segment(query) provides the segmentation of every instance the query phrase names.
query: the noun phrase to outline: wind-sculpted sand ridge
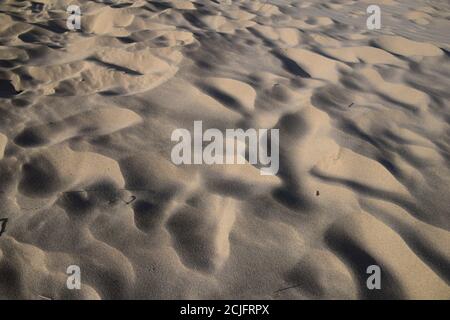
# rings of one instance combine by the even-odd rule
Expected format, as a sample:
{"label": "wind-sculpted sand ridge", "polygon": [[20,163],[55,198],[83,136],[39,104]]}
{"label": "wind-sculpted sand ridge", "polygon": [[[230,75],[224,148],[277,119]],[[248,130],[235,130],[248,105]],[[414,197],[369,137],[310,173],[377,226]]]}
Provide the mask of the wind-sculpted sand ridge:
{"label": "wind-sculpted sand ridge", "polygon": [[[450,299],[450,207],[450,126],[450,64],[447,8],[438,1],[374,1],[300,1],[252,0],[78,1],[82,11],[81,31],[67,30],[67,1],[45,0],[46,10],[33,14],[31,1],[0,1],[0,218],[8,218],[7,229],[0,237],[0,299],[224,299]],[[171,132],[182,127],[192,133],[195,121],[202,121],[203,129],[258,128],[279,129],[279,171],[273,176],[260,175],[260,164],[251,164],[244,153],[235,156],[247,159],[244,164],[176,165],[171,161]],[[383,24],[381,30],[366,30],[366,10],[368,2],[383,5]],[[379,265],[382,271],[382,290],[369,290],[366,285],[368,265]],[[80,291],[66,288],[67,266],[79,265],[83,277]]]}
{"label": "wind-sculpted sand ridge", "polygon": [[107,108],[103,107],[71,116],[62,120],[57,122],[53,122],[34,127],[28,127],[21,132],[15,139],[15,144],[26,147],[29,146],[50,145],[57,144],[63,141],[78,137],[85,135],[107,135],[133,125],[141,121],[141,117],[137,114],[129,110],[115,107],[111,107]]}

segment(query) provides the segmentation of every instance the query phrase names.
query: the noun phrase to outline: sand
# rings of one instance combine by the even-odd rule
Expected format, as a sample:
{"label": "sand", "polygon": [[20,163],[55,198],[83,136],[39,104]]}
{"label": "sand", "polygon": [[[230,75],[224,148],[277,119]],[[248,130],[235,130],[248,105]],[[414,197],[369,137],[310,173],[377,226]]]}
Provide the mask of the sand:
{"label": "sand", "polygon": [[[236,0],[88,1],[40,0],[46,5],[42,12],[31,12],[31,1],[0,0],[0,217],[9,219],[0,240],[0,299],[246,299],[450,299],[450,261],[450,5],[444,1],[352,1]],[[192,129],[194,121],[202,121],[204,129],[279,128],[280,171],[274,176],[262,176],[258,166],[250,164],[176,165],[171,161],[171,133],[178,128]],[[67,5],[78,4],[83,15],[79,32],[66,29]],[[366,29],[367,5],[378,4],[382,10],[382,29]],[[66,286],[68,266],[81,267],[81,289],[72,291]],[[381,290],[369,290],[366,284],[370,264],[381,268]]]}

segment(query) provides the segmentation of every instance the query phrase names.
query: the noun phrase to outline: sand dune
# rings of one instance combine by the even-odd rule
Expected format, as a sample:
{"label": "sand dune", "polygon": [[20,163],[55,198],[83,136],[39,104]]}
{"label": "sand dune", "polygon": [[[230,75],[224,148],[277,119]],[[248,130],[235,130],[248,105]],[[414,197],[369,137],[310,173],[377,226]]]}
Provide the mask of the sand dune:
{"label": "sand dune", "polygon": [[[32,12],[32,1],[3,0],[0,5],[0,218],[8,218],[7,230],[0,236],[0,299],[161,299],[450,299],[450,124],[450,40],[449,5],[442,1],[350,1],[244,0],[220,1],[200,0],[76,1],[82,10],[81,30],[71,32],[66,25],[68,0],[45,0],[43,12]],[[194,121],[202,121],[203,129],[279,129],[280,168],[275,176],[261,176],[258,163],[176,165],[171,161],[172,131],[182,128],[192,132]],[[382,29],[366,29],[366,7],[375,3],[382,7]],[[378,265],[382,272],[382,289],[370,290],[366,287],[367,266]],[[81,290],[68,290],[66,269],[72,264],[81,267]]]}

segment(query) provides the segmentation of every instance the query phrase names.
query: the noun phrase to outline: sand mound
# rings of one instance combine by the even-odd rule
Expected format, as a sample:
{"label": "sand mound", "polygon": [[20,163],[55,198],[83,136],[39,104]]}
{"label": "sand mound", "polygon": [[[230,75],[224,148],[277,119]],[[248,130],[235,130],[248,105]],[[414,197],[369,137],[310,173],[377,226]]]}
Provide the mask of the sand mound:
{"label": "sand mound", "polygon": [[424,12],[416,11],[410,11],[404,16],[407,18],[420,25],[427,25],[429,24],[432,17],[428,14]]}
{"label": "sand mound", "polygon": [[209,272],[213,272],[222,267],[223,263],[228,259],[230,249],[229,240],[229,235],[235,219],[235,208],[234,200],[212,196],[205,197],[201,195],[195,195],[187,201],[192,205],[179,208],[168,221],[168,229],[171,233],[174,242],[174,246],[181,259],[186,266],[202,271]]}
{"label": "sand mound", "polygon": [[[356,268],[364,269],[365,265],[375,263],[383,266],[384,276],[393,282],[398,282],[394,290],[387,290],[382,297],[386,299],[404,298],[417,299],[444,299],[448,298],[448,286],[411,250],[397,234],[385,225],[366,213],[361,212],[357,214],[352,214],[344,218],[331,227],[327,234],[327,240],[332,247],[346,258],[350,264],[354,264]],[[365,286],[365,279],[360,278],[360,287]],[[372,295],[368,292],[368,298],[376,298],[376,290]],[[357,253],[358,260],[352,252]],[[419,278],[416,272],[420,272]],[[382,234],[382,239],[378,236]]]}
{"label": "sand mound", "polygon": [[329,59],[321,55],[308,50],[300,49],[286,49],[285,51],[286,57],[292,60],[310,76],[314,78],[323,79],[321,80],[337,81],[339,77],[339,70],[349,70],[347,66],[337,61]]}
{"label": "sand mound", "polygon": [[15,139],[16,144],[26,147],[57,144],[63,141],[77,137],[107,135],[139,123],[142,119],[139,115],[129,110],[115,107],[104,108],[80,113],[57,122],[53,122],[35,127],[28,127],[21,132]]}
{"label": "sand mound", "polygon": [[438,56],[443,54],[442,50],[432,44],[413,41],[399,36],[382,36],[376,40],[376,44],[383,49],[396,54],[408,57],[413,56]]}
{"label": "sand mound", "polygon": [[356,63],[363,62],[369,64],[382,64],[403,65],[401,60],[392,55],[387,52],[377,48],[365,46],[363,47],[359,47],[333,48],[327,48],[323,50],[327,55],[344,62]]}
{"label": "sand mound", "polygon": [[83,152],[74,152],[67,148],[63,148],[53,147],[35,156],[27,163],[23,167],[23,174],[20,182],[19,187],[25,194],[32,196],[49,195],[55,192],[64,191],[74,189],[84,190],[84,188],[97,183],[110,182],[119,188],[124,186],[124,181],[118,164],[113,160],[95,153]]}
{"label": "sand mound", "polygon": [[221,78],[207,78],[204,85],[205,91],[209,93],[214,97],[226,105],[231,108],[239,111],[243,113],[251,113],[253,110],[256,97],[256,93],[254,89],[249,85],[242,82],[231,79]]}

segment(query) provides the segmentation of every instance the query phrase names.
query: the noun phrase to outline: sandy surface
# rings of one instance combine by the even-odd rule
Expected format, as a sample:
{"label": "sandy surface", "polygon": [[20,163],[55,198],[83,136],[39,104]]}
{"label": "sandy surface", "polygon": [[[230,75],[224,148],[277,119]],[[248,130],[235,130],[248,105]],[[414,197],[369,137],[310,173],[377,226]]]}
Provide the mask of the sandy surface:
{"label": "sandy surface", "polygon": [[[0,0],[0,218],[9,218],[0,240],[0,299],[129,299],[216,299],[220,298],[249,299],[450,299],[450,6],[447,1],[337,1],[249,0],[81,1],[82,25],[80,32],[66,30],[68,0],[45,0],[46,10],[33,14],[30,1]],[[204,128],[278,128],[280,132],[280,170],[276,176],[263,176],[253,165],[209,165],[175,166],[171,161],[171,132],[178,128],[192,128],[194,120],[202,120]],[[370,31],[366,29],[367,5],[380,4],[382,11],[382,29]],[[366,267],[377,264],[382,270],[382,290],[366,289]],[[68,290],[66,268],[71,265],[81,266],[81,290]]]}

